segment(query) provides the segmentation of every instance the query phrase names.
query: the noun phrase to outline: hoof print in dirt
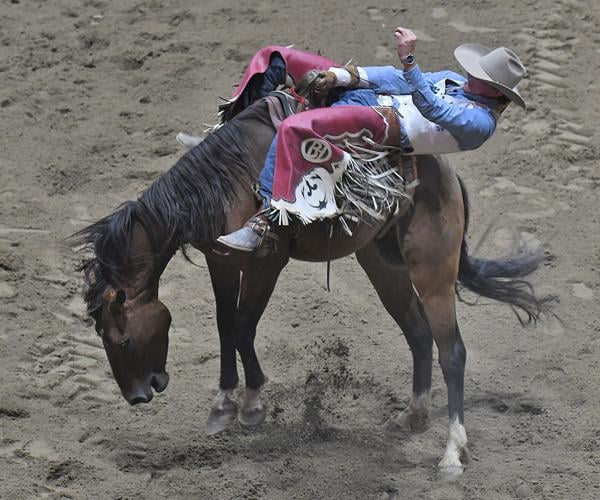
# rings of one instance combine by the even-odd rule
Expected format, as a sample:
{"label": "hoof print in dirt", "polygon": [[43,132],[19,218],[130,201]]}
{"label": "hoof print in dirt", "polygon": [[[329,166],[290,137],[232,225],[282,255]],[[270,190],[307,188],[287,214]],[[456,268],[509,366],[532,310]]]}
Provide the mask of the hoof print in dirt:
{"label": "hoof print in dirt", "polygon": [[417,415],[406,410],[396,416],[391,417],[384,423],[384,431],[389,434],[421,433],[426,431],[429,427],[430,422],[429,417]]}
{"label": "hoof print in dirt", "polygon": [[27,410],[19,408],[12,408],[2,407],[0,410],[0,418],[14,419],[18,419],[29,418],[31,414]]}

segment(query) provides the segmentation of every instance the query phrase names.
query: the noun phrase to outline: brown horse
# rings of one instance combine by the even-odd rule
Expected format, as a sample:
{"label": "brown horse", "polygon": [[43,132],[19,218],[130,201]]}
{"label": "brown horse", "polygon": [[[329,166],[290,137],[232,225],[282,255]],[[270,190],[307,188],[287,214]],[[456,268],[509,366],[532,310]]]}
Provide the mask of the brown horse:
{"label": "brown horse", "polygon": [[[227,254],[215,243],[218,236],[238,229],[257,207],[252,189],[275,132],[264,101],[258,101],[186,154],[167,172],[154,182],[137,201],[125,203],[117,211],[78,233],[95,255],[81,265],[88,285],[84,297],[102,340],[115,378],[126,400],[131,404],[150,402],[154,390],[162,392],[169,382],[165,368],[171,313],[158,299],[159,277],[176,251],[190,244],[205,253],[216,300],[217,319],[221,350],[219,391],[208,418],[208,433],[217,433],[237,419],[245,426],[256,426],[265,419],[265,410],[258,394],[265,381],[254,347],[256,327],[272,293],[278,277],[290,258],[316,262],[356,253],[358,262],[368,275],[386,309],[401,328],[412,351],[414,361],[412,399],[399,420],[410,427],[422,427],[428,419],[432,368],[432,343],[435,339],[448,392],[449,439],[440,466],[446,473],[461,472],[467,440],[463,422],[463,389],[466,352],[456,321],[455,298],[458,283],[481,295],[502,301],[525,312],[529,321],[536,319],[545,307],[522,278],[532,272],[544,258],[538,253],[523,253],[510,260],[481,260],[469,256],[465,239],[468,216],[466,192],[453,170],[442,159],[427,155],[418,158],[420,181],[411,213],[396,223],[354,224],[351,238],[336,225],[332,235],[330,223],[315,223],[290,229],[280,227],[277,253],[263,258],[250,255]],[[241,358],[245,375],[246,391],[239,411],[231,395],[239,380],[236,363],[236,350]]]}

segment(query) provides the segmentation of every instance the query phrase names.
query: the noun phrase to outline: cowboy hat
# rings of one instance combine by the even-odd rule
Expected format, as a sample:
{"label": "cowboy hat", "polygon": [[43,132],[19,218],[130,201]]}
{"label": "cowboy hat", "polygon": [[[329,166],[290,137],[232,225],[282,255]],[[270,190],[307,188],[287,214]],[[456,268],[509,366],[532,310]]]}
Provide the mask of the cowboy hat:
{"label": "cowboy hat", "polygon": [[504,47],[497,48],[493,50],[478,44],[464,44],[457,47],[454,52],[455,58],[465,71],[476,78],[484,81],[498,90],[511,101],[526,109],[526,105],[516,87],[526,73],[526,68],[514,52]]}

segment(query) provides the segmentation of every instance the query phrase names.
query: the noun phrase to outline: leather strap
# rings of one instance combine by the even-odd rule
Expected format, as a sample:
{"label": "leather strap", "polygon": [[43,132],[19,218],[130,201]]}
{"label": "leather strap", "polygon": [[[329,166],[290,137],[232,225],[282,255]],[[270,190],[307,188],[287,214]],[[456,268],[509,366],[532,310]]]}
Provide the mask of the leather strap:
{"label": "leather strap", "polygon": [[263,239],[267,238],[273,240],[278,241],[278,235],[272,231],[271,227],[268,220],[263,214],[254,216],[244,225],[257,234]]}

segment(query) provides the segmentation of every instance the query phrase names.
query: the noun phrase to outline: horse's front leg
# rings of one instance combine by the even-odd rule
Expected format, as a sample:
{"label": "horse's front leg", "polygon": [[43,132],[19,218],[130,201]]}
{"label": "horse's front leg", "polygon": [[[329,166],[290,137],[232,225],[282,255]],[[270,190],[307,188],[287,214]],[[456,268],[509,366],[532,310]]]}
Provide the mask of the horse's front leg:
{"label": "horse's front leg", "polygon": [[288,261],[287,255],[276,254],[265,258],[249,260],[241,273],[240,290],[237,311],[235,317],[234,339],[236,348],[240,355],[245,373],[246,387],[238,420],[244,427],[255,427],[265,420],[266,410],[260,398],[260,392],[266,380],[259,363],[254,346],[257,325],[268,303],[280,273]]}
{"label": "horse's front leg", "polygon": [[237,386],[239,379],[237,369],[236,351],[234,337],[235,324],[234,320],[237,309],[237,299],[239,295],[240,271],[237,267],[225,265],[207,258],[207,261],[216,302],[217,321],[220,344],[220,370],[219,391],[213,402],[208,418],[206,431],[209,436],[227,429],[236,419],[238,412],[238,408],[233,398],[233,391]]}

